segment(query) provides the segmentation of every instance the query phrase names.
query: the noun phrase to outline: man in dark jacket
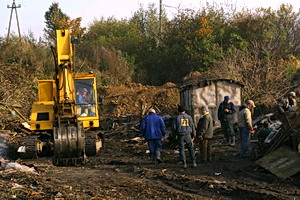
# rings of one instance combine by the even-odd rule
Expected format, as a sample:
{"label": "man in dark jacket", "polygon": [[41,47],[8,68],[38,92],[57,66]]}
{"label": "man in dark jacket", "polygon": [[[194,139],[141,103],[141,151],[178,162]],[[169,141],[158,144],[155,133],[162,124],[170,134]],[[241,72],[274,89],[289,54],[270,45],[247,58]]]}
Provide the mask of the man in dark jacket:
{"label": "man in dark jacket", "polygon": [[235,146],[235,137],[236,133],[235,133],[233,125],[233,115],[236,111],[234,105],[230,100],[230,98],[229,96],[225,96],[224,99],[224,101],[220,103],[218,110],[218,119],[220,120],[221,124],[222,133],[223,133],[226,139],[226,144],[228,145]]}
{"label": "man in dark jacket", "polygon": [[197,131],[196,132],[197,136],[200,140],[200,148],[201,162],[212,161],[211,154],[211,143],[210,141],[213,137],[213,122],[211,117],[207,106],[203,106],[200,110],[201,110],[201,114],[203,115],[199,120],[197,127]]}
{"label": "man in dark jacket", "polygon": [[150,152],[150,155],[155,162],[162,162],[161,158],[162,144],[162,139],[165,135],[166,133],[166,129],[165,124],[163,120],[160,116],[156,114],[154,109],[152,107],[148,112],[148,116],[144,117],[141,123],[141,131],[146,141],[147,141]]}
{"label": "man in dark jacket", "polygon": [[185,153],[185,143],[187,146],[193,163],[193,167],[197,166],[195,158],[195,154],[194,149],[193,140],[195,137],[195,131],[194,124],[192,119],[189,115],[185,113],[185,108],[181,105],[179,106],[178,107],[179,115],[175,117],[175,118],[173,122],[172,127],[173,132],[177,135],[179,148],[180,154],[180,159],[183,163],[183,168],[187,168],[186,158]]}

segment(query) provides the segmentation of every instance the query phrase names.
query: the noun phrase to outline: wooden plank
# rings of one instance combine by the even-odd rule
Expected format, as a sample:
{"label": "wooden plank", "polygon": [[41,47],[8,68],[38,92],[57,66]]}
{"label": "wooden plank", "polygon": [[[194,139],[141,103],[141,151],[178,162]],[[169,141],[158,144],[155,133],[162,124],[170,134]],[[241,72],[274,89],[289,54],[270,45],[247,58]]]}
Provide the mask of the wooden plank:
{"label": "wooden plank", "polygon": [[257,164],[261,166],[275,175],[282,178],[287,178],[300,172],[300,154],[299,152],[295,152],[290,149],[287,147],[283,146],[260,159],[256,161],[256,165]]}

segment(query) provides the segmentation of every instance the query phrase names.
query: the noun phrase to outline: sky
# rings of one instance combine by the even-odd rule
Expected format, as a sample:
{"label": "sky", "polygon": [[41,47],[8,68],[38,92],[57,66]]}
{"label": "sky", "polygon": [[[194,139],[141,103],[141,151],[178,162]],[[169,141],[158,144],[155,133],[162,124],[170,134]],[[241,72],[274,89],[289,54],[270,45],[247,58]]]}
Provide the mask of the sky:
{"label": "sky", "polygon": [[[113,16],[118,19],[125,18],[130,18],[133,14],[142,4],[145,9],[151,2],[158,6],[159,4],[159,0],[15,0],[17,5],[21,3],[21,8],[17,9],[20,24],[21,34],[28,34],[30,30],[36,38],[43,36],[43,29],[45,28],[44,17],[45,13],[53,2],[58,2],[62,11],[72,18],[82,17],[82,26],[85,27],[92,23],[96,19],[105,18]],[[234,4],[238,9],[244,7],[251,9],[259,7],[271,8],[276,9],[283,3],[292,5],[295,11],[300,10],[300,0],[162,0],[165,9],[169,17],[172,17],[177,10],[177,8],[184,9],[189,8],[194,10],[198,10],[207,2],[211,4],[215,3],[218,5]],[[0,0],[0,36],[7,36],[9,21],[11,10],[7,8],[8,5],[12,5],[13,0]],[[18,32],[15,13],[13,13],[11,29],[14,33]]]}

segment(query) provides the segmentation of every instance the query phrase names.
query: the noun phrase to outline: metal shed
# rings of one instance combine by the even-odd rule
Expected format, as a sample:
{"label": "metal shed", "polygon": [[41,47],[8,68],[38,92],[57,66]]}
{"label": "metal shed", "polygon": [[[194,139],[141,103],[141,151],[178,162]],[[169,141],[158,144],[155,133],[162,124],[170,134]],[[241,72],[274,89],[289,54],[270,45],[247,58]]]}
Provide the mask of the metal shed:
{"label": "metal shed", "polygon": [[[180,102],[186,109],[187,113],[191,115],[196,125],[197,125],[199,118],[201,117],[200,108],[205,105],[209,107],[210,113],[214,121],[214,126],[219,126],[219,120],[218,122],[217,112],[219,104],[224,100],[224,96],[230,96],[231,100],[234,104],[237,110],[237,112],[242,103],[242,91],[243,85],[232,80],[228,79],[214,79],[210,80],[200,80],[196,82],[191,83],[180,86]],[[237,121],[237,116],[235,113],[235,121]]]}

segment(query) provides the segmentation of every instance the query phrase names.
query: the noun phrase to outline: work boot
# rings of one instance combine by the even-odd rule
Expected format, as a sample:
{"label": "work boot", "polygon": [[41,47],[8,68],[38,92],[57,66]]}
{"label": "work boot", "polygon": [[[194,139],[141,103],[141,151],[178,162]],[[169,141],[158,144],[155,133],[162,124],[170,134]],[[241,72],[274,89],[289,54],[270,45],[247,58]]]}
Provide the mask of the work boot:
{"label": "work boot", "polygon": [[187,165],[186,161],[183,161],[183,168],[186,169],[187,167]]}
{"label": "work boot", "polygon": [[162,163],[161,156],[161,152],[160,151],[156,151],[156,160],[158,163]]}
{"label": "work boot", "polygon": [[193,160],[193,166],[194,168],[197,167],[197,164],[195,160]]}
{"label": "work boot", "polygon": [[152,155],[151,157],[151,161],[154,163],[156,163],[156,159],[155,155]]}
{"label": "work boot", "polygon": [[230,146],[235,146],[235,136],[233,136],[232,135],[231,140]]}
{"label": "work boot", "polygon": [[228,136],[228,140],[227,145],[231,145],[232,140],[231,139],[233,138],[229,137]]}
{"label": "work boot", "polygon": [[225,139],[225,145],[229,145],[230,144],[230,140],[228,136],[226,136]]}

